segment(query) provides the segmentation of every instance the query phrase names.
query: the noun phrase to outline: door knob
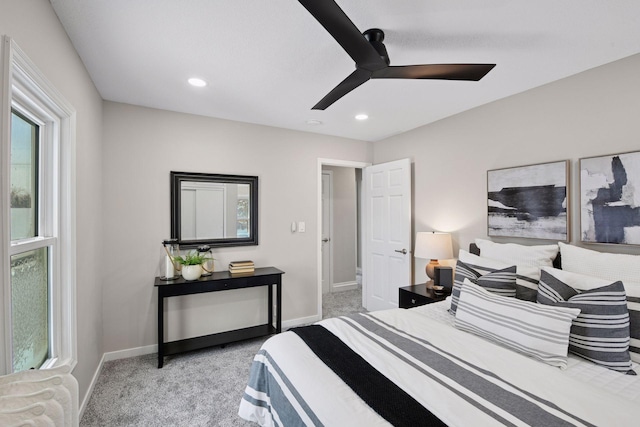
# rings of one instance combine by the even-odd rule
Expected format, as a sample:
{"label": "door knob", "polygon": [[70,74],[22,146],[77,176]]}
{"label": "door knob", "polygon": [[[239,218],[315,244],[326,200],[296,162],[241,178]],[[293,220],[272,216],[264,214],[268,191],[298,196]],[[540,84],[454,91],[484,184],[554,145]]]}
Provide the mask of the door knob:
{"label": "door knob", "polygon": [[394,251],[400,253],[404,254],[407,254],[407,250],[403,248],[402,250],[396,250]]}
{"label": "door knob", "polygon": [[330,241],[330,239],[328,238],[323,238],[322,241],[323,242],[325,243]]}

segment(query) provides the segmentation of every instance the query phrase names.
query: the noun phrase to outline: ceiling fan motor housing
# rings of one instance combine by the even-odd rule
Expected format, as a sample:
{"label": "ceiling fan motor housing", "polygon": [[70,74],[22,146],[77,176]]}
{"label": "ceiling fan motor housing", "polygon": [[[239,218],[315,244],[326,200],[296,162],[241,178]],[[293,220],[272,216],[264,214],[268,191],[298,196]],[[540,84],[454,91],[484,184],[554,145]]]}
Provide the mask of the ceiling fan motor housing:
{"label": "ceiling fan motor housing", "polygon": [[376,28],[372,28],[365,31],[363,35],[372,46],[376,50],[380,56],[385,62],[388,66],[390,64],[390,60],[385,46],[383,43],[384,37],[384,32],[380,29]]}

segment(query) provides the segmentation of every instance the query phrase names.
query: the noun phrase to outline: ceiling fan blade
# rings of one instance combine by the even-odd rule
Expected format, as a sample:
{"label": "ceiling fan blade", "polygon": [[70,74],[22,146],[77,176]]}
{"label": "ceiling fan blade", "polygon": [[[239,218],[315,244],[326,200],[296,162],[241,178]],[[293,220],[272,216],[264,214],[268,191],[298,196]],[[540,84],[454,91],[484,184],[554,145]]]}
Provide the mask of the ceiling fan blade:
{"label": "ceiling fan blade", "polygon": [[377,69],[387,65],[354,24],[338,5],[332,0],[298,0],[334,38],[357,64],[358,66],[369,69]]}
{"label": "ceiling fan blade", "polygon": [[339,84],[311,109],[318,110],[324,110],[345,95],[367,81],[371,78],[371,72],[361,69],[357,69]]}
{"label": "ceiling fan blade", "polygon": [[373,72],[371,78],[392,78],[415,79],[429,79],[460,80],[477,81],[481,79],[490,71],[494,68],[496,64],[429,64],[427,65],[391,66]]}

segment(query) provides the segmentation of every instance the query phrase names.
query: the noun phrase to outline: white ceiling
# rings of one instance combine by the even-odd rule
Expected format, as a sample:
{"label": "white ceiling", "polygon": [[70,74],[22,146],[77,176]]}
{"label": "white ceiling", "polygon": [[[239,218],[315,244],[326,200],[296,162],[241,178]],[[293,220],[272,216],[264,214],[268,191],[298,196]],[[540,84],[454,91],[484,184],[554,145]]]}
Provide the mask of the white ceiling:
{"label": "white ceiling", "polygon": [[[375,27],[382,28],[392,65],[440,63],[497,63],[496,67],[480,82],[382,79],[368,81],[324,111],[311,111],[311,107],[355,69],[352,60],[297,0],[50,0],[104,100],[370,141],[386,138],[495,100],[640,52],[640,0],[336,0],[360,31]],[[210,84],[200,90],[185,83],[193,75],[204,79]],[[354,121],[354,114],[365,112],[371,117],[365,122]],[[320,120],[320,125],[308,125],[307,120]]]}

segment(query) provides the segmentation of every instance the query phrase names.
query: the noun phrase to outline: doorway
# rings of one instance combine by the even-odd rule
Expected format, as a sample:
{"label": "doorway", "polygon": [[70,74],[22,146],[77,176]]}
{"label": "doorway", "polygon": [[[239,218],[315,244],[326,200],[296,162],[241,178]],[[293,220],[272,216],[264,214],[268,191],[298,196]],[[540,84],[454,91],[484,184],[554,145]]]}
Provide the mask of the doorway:
{"label": "doorway", "polygon": [[358,179],[361,175],[359,169],[347,167],[323,166],[322,173],[322,259],[323,270],[322,274],[323,294],[332,293],[357,289],[357,280],[358,256],[360,252],[358,241],[359,220],[358,215],[358,200],[360,183]]}
{"label": "doorway", "polygon": [[333,235],[333,170],[323,168],[322,173],[322,238],[321,242],[322,258],[322,294],[325,295],[332,291],[333,279],[333,247],[336,241]]}
{"label": "doorway", "polygon": [[362,168],[370,165],[366,163],[319,159],[318,196],[318,240],[319,244],[318,261],[318,317],[322,318],[324,300],[331,311],[340,310],[343,298],[350,300],[357,299],[359,307],[362,300],[362,289],[360,275],[360,250],[361,246],[360,229],[361,220],[360,203],[360,190],[362,179]]}
{"label": "doorway", "polygon": [[[398,288],[412,283],[412,243],[411,230],[412,226],[411,203],[411,160],[407,158],[373,165],[367,163],[322,159],[318,159],[317,182],[317,317],[321,319],[323,311],[323,288],[322,284],[323,268],[322,246],[323,242],[322,199],[322,168],[332,166],[358,169],[362,177],[357,199],[359,203],[357,218],[362,230],[357,236],[357,248],[361,248],[361,254],[357,264],[362,266],[361,296],[362,306],[369,310],[378,310],[398,306]],[[333,236],[338,235],[334,229]]]}

